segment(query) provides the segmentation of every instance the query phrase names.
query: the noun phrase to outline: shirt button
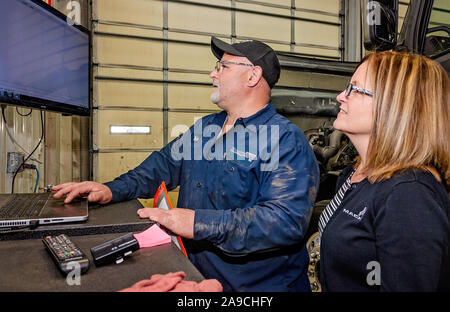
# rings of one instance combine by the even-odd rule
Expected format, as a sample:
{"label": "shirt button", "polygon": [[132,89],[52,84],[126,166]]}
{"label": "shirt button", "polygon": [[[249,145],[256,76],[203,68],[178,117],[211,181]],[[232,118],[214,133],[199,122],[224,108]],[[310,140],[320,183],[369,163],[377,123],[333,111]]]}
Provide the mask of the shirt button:
{"label": "shirt button", "polygon": [[230,172],[234,172],[235,168],[234,170],[234,167],[232,167],[228,170],[230,170]]}
{"label": "shirt button", "polygon": [[202,185],[200,182],[197,184],[197,188],[198,186],[199,188],[203,186]]}

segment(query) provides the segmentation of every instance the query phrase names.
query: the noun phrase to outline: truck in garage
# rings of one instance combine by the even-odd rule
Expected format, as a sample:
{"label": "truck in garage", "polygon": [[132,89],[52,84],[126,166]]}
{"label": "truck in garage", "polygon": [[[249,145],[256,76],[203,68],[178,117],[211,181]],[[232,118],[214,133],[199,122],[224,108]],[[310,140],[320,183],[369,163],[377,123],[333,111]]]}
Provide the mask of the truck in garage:
{"label": "truck in garage", "polygon": [[[320,167],[321,179],[318,195],[306,237],[308,241],[307,245],[310,256],[309,275],[313,291],[320,291],[319,277],[320,243],[317,230],[319,217],[322,211],[334,195],[336,180],[340,171],[355,160],[357,152],[347,137],[337,130],[333,129],[332,124],[339,110],[338,102],[328,94],[313,93],[306,91],[274,89],[273,94],[273,101],[280,113],[288,117],[302,129],[314,151]],[[410,0],[401,30],[397,33],[398,21],[398,1],[388,1],[366,1],[363,5],[364,12],[362,16],[367,18],[362,28],[364,35],[364,47],[369,51],[397,50],[424,55],[440,63],[449,74],[450,67],[450,6],[442,1],[432,1]],[[338,75],[351,75],[358,63],[352,62],[320,61],[279,54],[281,65],[290,70],[296,69]]]}

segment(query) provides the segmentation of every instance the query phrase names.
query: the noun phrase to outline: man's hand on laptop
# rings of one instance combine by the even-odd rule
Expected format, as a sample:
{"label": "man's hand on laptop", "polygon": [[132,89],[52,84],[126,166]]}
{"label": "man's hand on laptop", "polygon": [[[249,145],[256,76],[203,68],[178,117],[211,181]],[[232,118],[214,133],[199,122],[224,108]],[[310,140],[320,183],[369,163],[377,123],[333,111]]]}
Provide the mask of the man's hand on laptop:
{"label": "man's hand on laptop", "polygon": [[91,181],[79,182],[81,183],[73,182],[69,182],[54,186],[51,190],[57,192],[52,196],[57,199],[58,199],[65,195],[66,195],[64,202],[69,203],[74,199],[80,197],[87,197],[89,202],[98,202],[101,204],[106,204],[112,200],[112,192],[106,185],[99,183]]}

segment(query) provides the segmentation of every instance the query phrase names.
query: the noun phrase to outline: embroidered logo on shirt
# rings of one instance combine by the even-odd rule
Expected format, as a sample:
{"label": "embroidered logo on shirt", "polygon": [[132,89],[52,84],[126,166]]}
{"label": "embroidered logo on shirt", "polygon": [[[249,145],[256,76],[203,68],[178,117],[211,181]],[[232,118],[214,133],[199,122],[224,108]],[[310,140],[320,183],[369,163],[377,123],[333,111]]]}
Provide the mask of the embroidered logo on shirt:
{"label": "embroidered logo on shirt", "polygon": [[361,221],[362,217],[363,217],[367,210],[367,208],[365,205],[364,209],[357,214],[354,213],[344,208],[343,211],[345,213],[355,218],[360,221]]}
{"label": "embroidered logo on shirt", "polygon": [[254,154],[249,152],[243,152],[238,150],[233,147],[229,151],[241,157],[247,158],[250,162],[256,159],[258,157]]}

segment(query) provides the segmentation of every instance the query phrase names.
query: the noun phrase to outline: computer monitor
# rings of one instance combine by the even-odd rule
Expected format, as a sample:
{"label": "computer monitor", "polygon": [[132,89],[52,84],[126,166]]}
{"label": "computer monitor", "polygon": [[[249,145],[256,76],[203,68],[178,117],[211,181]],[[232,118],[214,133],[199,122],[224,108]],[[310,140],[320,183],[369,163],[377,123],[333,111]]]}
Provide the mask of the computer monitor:
{"label": "computer monitor", "polygon": [[9,104],[78,115],[90,115],[90,33],[84,27],[67,22],[66,16],[40,0],[0,0],[0,102]]}

